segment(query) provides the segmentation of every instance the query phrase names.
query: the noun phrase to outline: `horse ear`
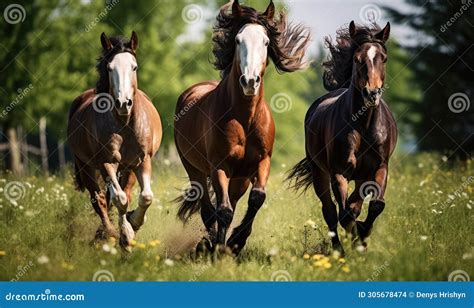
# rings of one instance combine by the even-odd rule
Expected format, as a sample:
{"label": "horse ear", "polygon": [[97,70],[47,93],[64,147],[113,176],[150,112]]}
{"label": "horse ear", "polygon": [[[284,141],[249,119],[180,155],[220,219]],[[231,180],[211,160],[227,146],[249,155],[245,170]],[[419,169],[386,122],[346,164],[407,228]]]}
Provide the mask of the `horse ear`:
{"label": "horse ear", "polygon": [[273,2],[273,0],[270,0],[270,2],[266,10],[263,15],[268,19],[271,20],[274,18],[275,12],[275,6]]}
{"label": "horse ear", "polygon": [[107,51],[111,49],[112,49],[112,45],[109,39],[105,33],[103,32],[101,35],[101,44],[104,50]]}
{"label": "horse ear", "polygon": [[130,41],[130,45],[133,51],[136,51],[138,47],[138,37],[135,31],[132,31],[132,35]]}
{"label": "horse ear", "polygon": [[349,27],[349,33],[351,38],[354,38],[356,33],[356,26],[354,21],[351,21]]}
{"label": "horse ear", "polygon": [[389,39],[391,27],[390,22],[387,22],[387,24],[384,29],[383,29],[378,33],[375,36],[375,38],[384,41],[382,42],[386,42]]}
{"label": "horse ear", "polygon": [[240,5],[238,0],[234,0],[232,7],[232,13],[234,17],[240,17],[242,14],[242,9]]}

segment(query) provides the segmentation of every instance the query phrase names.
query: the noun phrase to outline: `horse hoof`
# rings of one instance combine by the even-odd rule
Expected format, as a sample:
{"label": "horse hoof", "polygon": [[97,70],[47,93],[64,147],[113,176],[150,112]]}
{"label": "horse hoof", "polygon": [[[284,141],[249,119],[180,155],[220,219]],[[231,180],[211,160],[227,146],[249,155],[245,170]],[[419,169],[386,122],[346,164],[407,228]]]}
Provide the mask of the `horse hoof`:
{"label": "horse hoof", "polygon": [[141,224],[137,223],[135,218],[136,210],[132,210],[132,211],[127,212],[126,217],[128,221],[131,225],[132,227],[135,232],[139,231],[140,228],[143,223]]}
{"label": "horse hoof", "polygon": [[370,235],[372,228],[370,227],[368,228],[363,221],[356,221],[356,223],[357,233],[361,241],[364,242],[365,239]]}

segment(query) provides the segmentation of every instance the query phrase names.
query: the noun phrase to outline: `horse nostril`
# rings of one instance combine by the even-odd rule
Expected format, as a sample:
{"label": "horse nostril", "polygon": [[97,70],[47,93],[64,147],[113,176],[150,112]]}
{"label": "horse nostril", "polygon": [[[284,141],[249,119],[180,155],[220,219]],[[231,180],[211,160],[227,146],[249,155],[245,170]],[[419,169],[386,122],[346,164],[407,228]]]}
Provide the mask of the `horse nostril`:
{"label": "horse nostril", "polygon": [[133,103],[131,99],[130,98],[127,102],[127,107],[130,108],[132,107]]}
{"label": "horse nostril", "polygon": [[369,92],[368,88],[364,87],[362,91],[362,92],[365,97],[369,97],[370,96],[370,92]]}
{"label": "horse nostril", "polygon": [[255,80],[256,83],[259,84],[260,84],[261,81],[261,77],[259,76],[257,76]]}
{"label": "horse nostril", "polygon": [[117,108],[121,108],[121,103],[119,99],[115,99],[115,107]]}
{"label": "horse nostril", "polygon": [[245,76],[246,75],[241,75],[241,78],[240,76],[239,81],[242,87],[246,87],[247,86],[247,82]]}

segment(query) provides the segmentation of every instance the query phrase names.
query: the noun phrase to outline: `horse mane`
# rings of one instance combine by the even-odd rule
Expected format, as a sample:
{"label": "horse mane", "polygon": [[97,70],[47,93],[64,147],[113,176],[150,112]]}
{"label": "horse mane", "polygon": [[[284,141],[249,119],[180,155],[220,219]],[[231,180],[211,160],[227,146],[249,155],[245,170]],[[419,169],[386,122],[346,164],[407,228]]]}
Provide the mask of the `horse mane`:
{"label": "horse mane", "polygon": [[235,17],[229,9],[232,5],[231,2],[221,7],[216,23],[213,28],[213,52],[215,60],[213,64],[216,69],[220,70],[223,77],[231,71],[236,45],[235,40],[236,36],[242,27],[247,24],[258,24],[264,27],[270,40],[268,50],[268,54],[274,63],[276,68],[279,73],[286,72],[292,72],[306,67],[307,63],[303,58],[307,48],[311,39],[310,31],[305,27],[299,24],[288,24],[286,13],[280,11],[279,18],[268,19],[265,15],[248,6],[241,5],[242,13],[240,17]]}
{"label": "horse mane", "polygon": [[120,53],[127,52],[131,53],[132,55],[136,57],[136,55],[132,48],[131,49],[130,41],[120,36],[110,37],[110,41],[112,45],[112,49],[108,50],[103,49],[101,54],[97,61],[96,67],[99,75],[99,79],[96,85],[96,93],[108,93],[110,88],[109,81],[108,70],[107,66],[110,61],[114,58],[114,56]]}
{"label": "horse mane", "polygon": [[325,44],[330,53],[327,60],[323,64],[324,72],[323,77],[324,87],[329,91],[336,90],[342,88],[348,88],[352,78],[353,60],[353,56],[357,48],[364,43],[378,43],[384,48],[386,48],[384,42],[375,38],[375,35],[381,31],[381,29],[374,21],[370,26],[360,25],[356,25],[356,34],[352,39],[349,32],[349,27],[345,26],[337,30],[336,40],[333,44],[331,37],[325,37]]}

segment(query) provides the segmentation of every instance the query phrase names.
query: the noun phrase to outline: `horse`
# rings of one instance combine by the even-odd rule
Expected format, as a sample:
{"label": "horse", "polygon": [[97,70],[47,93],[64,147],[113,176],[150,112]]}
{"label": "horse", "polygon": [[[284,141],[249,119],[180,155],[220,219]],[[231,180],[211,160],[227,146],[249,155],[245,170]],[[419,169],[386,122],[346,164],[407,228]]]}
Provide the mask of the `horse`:
{"label": "horse", "polygon": [[[197,251],[217,251],[239,254],[251,233],[254,220],[266,197],[265,189],[269,176],[271,159],[275,135],[275,126],[270,109],[264,98],[264,74],[270,58],[279,72],[293,72],[308,66],[303,58],[310,39],[310,32],[302,25],[288,25],[286,13],[281,12],[279,18],[275,18],[275,7],[272,0],[264,12],[259,12],[250,7],[242,5],[236,0],[221,7],[213,33],[214,67],[221,71],[221,81],[208,81],[196,84],[185,90],[178,100],[176,108],[174,128],[175,141],[178,153],[191,182],[189,193],[179,198],[180,205],[177,217],[185,223],[194,214],[200,211],[201,217],[207,232],[196,248]],[[240,225],[234,229],[226,243],[226,236],[232,221],[237,203],[251,184],[252,188],[248,201],[248,209]],[[216,197],[216,207],[212,203],[210,193],[211,187]]]}
{"label": "horse", "polygon": [[[160,147],[162,135],[162,129],[160,116],[147,95],[138,88],[136,51],[138,47],[138,36],[133,31],[130,40],[119,37],[108,38],[105,33],[101,34],[102,53],[96,66],[99,74],[99,79],[94,89],[89,89],[76,98],[70,108],[68,127],[68,142],[74,158],[74,173],[76,186],[79,191],[88,190],[93,208],[100,218],[102,223],[96,233],[96,240],[111,237],[117,238],[122,248],[129,252],[136,233],[144,223],[146,212],[153,200],[153,193],[151,189],[152,159]],[[141,188],[137,210],[127,212],[131,199],[132,189],[137,180]],[[118,209],[120,234],[117,232],[109,218],[109,211],[113,204]],[[106,193],[100,189],[98,172],[106,184]]]}
{"label": "horse", "polygon": [[[382,29],[377,25],[366,26],[356,25],[353,20],[349,26],[339,29],[335,45],[327,36],[326,42],[330,52],[329,59],[323,63],[324,71],[323,79],[325,88],[330,92],[315,101],[308,110],[305,119],[305,143],[306,157],[290,170],[288,178],[294,189],[306,191],[312,184],[316,194],[322,203],[323,216],[329,228],[333,249],[344,255],[344,250],[339,239],[337,229],[338,221],[345,230],[353,236],[353,246],[365,251],[367,247],[366,239],[370,234],[375,220],[383,211],[385,207],[384,195],[386,190],[389,160],[396,146],[397,140],[397,128],[395,120],[387,104],[382,97],[385,83],[385,64],[387,60],[387,50],[386,43],[390,35],[390,22]],[[358,220],[365,197],[371,194],[366,221]],[[348,198],[348,185],[349,181],[355,181],[355,190]],[[331,188],[339,207],[339,214],[331,196]]]}

